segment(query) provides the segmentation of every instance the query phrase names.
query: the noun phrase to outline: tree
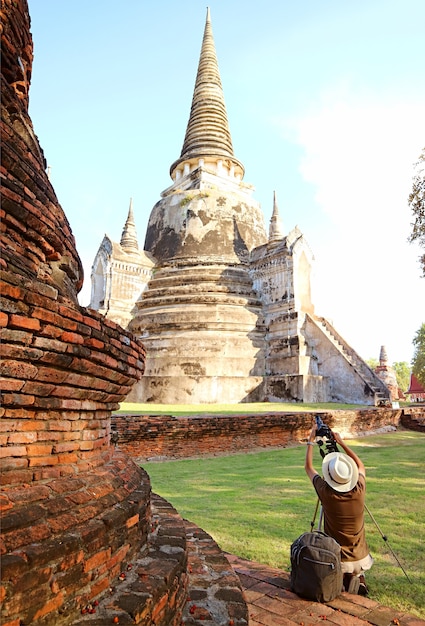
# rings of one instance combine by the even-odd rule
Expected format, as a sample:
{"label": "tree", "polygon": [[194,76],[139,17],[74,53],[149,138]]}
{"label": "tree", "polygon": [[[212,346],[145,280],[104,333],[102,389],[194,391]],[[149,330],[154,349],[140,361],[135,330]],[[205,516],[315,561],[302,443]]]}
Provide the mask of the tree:
{"label": "tree", "polygon": [[425,385],[425,323],[423,323],[421,327],[417,332],[412,342],[415,347],[414,355],[412,361],[412,371],[418,380],[422,385]]}
{"label": "tree", "polygon": [[[415,165],[415,173],[413,177],[412,190],[408,198],[408,203],[413,213],[414,221],[411,225],[412,227],[412,232],[408,239],[410,243],[417,241],[420,247],[425,248],[425,149],[424,147],[417,163]],[[419,257],[422,270],[423,277],[425,277],[425,254]]]}
{"label": "tree", "polygon": [[408,390],[410,382],[410,376],[411,368],[408,362],[402,361],[404,362],[393,362],[393,369],[395,370],[397,382],[398,387],[404,392]]}
{"label": "tree", "polygon": [[365,360],[365,361],[370,368],[374,371],[375,369],[379,364],[379,360],[373,357],[369,357],[371,358]]}

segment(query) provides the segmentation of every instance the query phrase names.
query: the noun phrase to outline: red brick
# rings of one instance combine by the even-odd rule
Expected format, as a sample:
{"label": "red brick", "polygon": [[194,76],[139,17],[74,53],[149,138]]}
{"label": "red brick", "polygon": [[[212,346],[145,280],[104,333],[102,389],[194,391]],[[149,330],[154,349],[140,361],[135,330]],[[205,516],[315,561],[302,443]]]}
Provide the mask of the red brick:
{"label": "red brick", "polygon": [[9,360],[2,360],[2,375],[14,378],[23,379],[30,379],[34,378],[37,374],[37,367],[29,363],[25,363],[21,361]]}
{"label": "red brick", "polygon": [[25,292],[20,288],[16,286],[0,281],[0,291],[3,297],[9,297],[16,300],[23,300]]}
{"label": "red brick", "polygon": [[79,311],[74,308],[71,309],[71,308],[63,305],[59,303],[58,308],[59,313],[62,317],[66,317],[76,322],[82,322],[84,321],[84,317]]}
{"label": "red brick", "polygon": [[126,521],[126,527],[129,528],[137,524],[138,524],[140,518],[139,514],[137,514],[130,518]]}
{"label": "red brick", "polygon": [[[6,467],[6,463],[2,460],[2,470],[0,473],[0,484],[5,486],[8,485],[26,484],[30,483],[33,479],[33,472],[28,469],[24,469],[12,468]],[[28,461],[26,461],[25,468],[28,468]]]}
{"label": "red brick", "polygon": [[37,456],[43,456],[48,455],[52,453],[52,444],[47,444],[36,443],[28,445],[27,446],[27,454],[32,457]]}
{"label": "red brick", "polygon": [[13,433],[8,436],[8,444],[21,444],[34,443],[37,439],[37,432],[17,432]]}
{"label": "red brick", "polygon": [[64,601],[64,596],[62,592],[61,592],[46,602],[43,607],[36,612],[34,616],[33,621],[37,620],[51,612],[56,611],[59,607],[63,605]]}
{"label": "red brick", "polygon": [[49,384],[31,380],[25,383],[24,387],[21,390],[23,394],[29,394],[37,396],[49,396],[55,387],[55,384]]}
{"label": "red brick", "polygon": [[49,538],[52,533],[44,521],[37,524],[34,524],[23,529],[17,530],[12,533],[4,534],[4,539],[8,552],[12,552],[23,546],[25,546],[34,543],[38,543]]}
{"label": "red brick", "polygon": [[84,338],[80,335],[76,333],[72,332],[63,332],[61,338],[61,340],[68,343],[79,344],[84,344]]}
{"label": "red brick", "polygon": [[2,328],[0,334],[1,341],[6,342],[10,341],[11,342],[23,344],[27,345],[31,344],[33,338],[33,334],[21,330],[17,330],[6,328]]}
{"label": "red brick", "polygon": [[20,328],[37,331],[40,330],[40,324],[39,320],[34,318],[21,316],[14,314],[10,315],[10,326],[16,328]]}
{"label": "red brick", "polygon": [[64,514],[57,516],[54,518],[49,520],[49,524],[51,529],[54,533],[60,533],[76,526],[77,522],[75,515],[68,513],[64,513]]}
{"label": "red brick", "polygon": [[49,455],[51,456],[43,456],[31,457],[29,460],[29,466],[32,467],[48,466],[52,466],[56,465],[59,461],[57,457],[58,456]]}
{"label": "red brick", "polygon": [[84,342],[85,344],[86,345],[92,348],[99,350],[104,350],[105,346],[104,342],[100,341],[99,340],[92,337],[90,338],[86,338]]}
{"label": "red brick", "polygon": [[26,446],[9,446],[0,448],[0,458],[13,457],[22,457],[27,455],[27,451]]}
{"label": "red brick", "polygon": [[51,351],[55,351],[61,353],[65,352],[67,348],[67,344],[61,341],[42,337],[36,337],[34,340],[34,346],[36,347],[45,349]]}
{"label": "red brick", "polygon": [[83,572],[87,572],[92,570],[107,562],[110,558],[111,554],[111,548],[107,548],[98,552],[98,553],[87,559],[86,560],[83,566]]}
{"label": "red brick", "polygon": [[8,323],[8,315],[5,313],[1,311],[0,314],[0,327],[6,327]]}
{"label": "red brick", "polygon": [[23,431],[40,431],[47,430],[49,426],[45,420],[33,419],[23,420],[23,421],[19,423],[19,429]]}
{"label": "red brick", "polygon": [[92,585],[91,590],[89,594],[89,599],[95,598],[97,596],[103,591],[109,587],[112,579],[108,576],[105,576],[105,577],[99,580],[98,580]]}
{"label": "red brick", "polygon": [[20,393],[7,393],[2,396],[2,402],[5,406],[7,405],[22,406],[30,406],[34,404],[35,399],[33,395],[24,394]]}
{"label": "red brick", "polygon": [[18,379],[6,378],[2,378],[1,381],[1,388],[3,392],[8,391],[20,391],[24,385],[24,381]]}
{"label": "red brick", "polygon": [[78,463],[79,458],[77,454],[69,453],[67,454],[59,454],[59,463],[64,464],[69,464],[69,465]]}
{"label": "red brick", "polygon": [[50,324],[43,326],[41,333],[43,336],[52,337],[56,339],[59,338],[63,331],[63,329],[59,327]]}

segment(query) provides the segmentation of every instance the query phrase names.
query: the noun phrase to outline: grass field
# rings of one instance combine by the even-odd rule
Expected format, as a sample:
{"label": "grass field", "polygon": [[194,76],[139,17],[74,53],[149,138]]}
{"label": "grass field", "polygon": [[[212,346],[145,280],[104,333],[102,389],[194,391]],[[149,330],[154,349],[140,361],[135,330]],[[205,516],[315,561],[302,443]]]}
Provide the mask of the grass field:
{"label": "grass field", "polygon": [[342,409],[349,410],[358,410],[362,408],[372,408],[367,405],[356,405],[332,403],[285,403],[279,402],[273,403],[268,403],[208,404],[169,405],[146,403],[147,404],[126,403],[120,404],[120,409],[115,413],[155,415],[166,415],[217,414],[256,413],[279,412],[292,412],[321,411]]}
{"label": "grass field", "polygon": [[[290,544],[303,532],[309,530],[317,501],[313,489],[304,472],[305,445],[291,448],[203,459],[144,463],[143,467],[150,473],[153,490],[171,502],[182,516],[196,523],[211,535],[223,550],[289,571]],[[385,605],[425,618],[425,478],[425,434],[405,431],[360,438],[350,442],[367,467],[367,505],[374,518],[375,522],[366,514],[367,538],[375,563],[367,578],[371,598]],[[315,466],[320,471],[321,458],[317,447],[315,451]],[[411,581],[406,577],[393,555],[392,549]]]}

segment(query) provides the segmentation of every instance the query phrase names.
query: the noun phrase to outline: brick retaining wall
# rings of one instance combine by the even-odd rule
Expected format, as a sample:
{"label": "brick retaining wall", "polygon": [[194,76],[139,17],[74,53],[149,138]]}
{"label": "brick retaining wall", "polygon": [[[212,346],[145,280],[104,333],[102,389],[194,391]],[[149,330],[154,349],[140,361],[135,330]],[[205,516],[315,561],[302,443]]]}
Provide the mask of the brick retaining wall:
{"label": "brick retaining wall", "polygon": [[[307,437],[314,413],[288,413],[182,416],[112,415],[112,429],[118,431],[118,441],[120,448],[126,451],[132,458],[140,460],[185,458],[206,455],[218,455],[272,447],[283,447],[298,443]],[[320,412],[323,421],[346,437],[351,437],[390,426],[396,427],[410,416],[410,424],[418,424],[420,419],[424,420],[425,406],[401,409],[376,408],[347,411],[328,411]]]}

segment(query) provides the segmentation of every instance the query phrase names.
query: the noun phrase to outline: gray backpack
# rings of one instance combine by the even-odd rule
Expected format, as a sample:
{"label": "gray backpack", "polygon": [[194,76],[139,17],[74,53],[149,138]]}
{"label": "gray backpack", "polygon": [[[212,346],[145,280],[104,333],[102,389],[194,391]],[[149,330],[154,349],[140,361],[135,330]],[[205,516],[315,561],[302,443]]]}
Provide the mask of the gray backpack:
{"label": "gray backpack", "polygon": [[341,549],[339,544],[331,537],[320,531],[306,532],[293,542],[290,555],[291,561],[291,572],[290,579],[292,591],[302,597],[320,602],[329,602],[339,595],[343,589],[343,575],[341,569]]}

